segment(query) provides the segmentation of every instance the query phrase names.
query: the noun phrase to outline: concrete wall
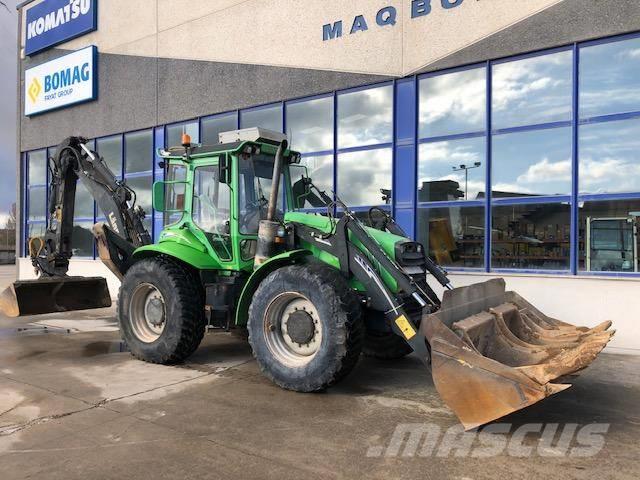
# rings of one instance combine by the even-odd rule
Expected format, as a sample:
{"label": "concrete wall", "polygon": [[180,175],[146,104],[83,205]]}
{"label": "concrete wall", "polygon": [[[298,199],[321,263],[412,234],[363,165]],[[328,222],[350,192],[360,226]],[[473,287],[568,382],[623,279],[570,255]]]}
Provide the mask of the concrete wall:
{"label": "concrete wall", "polygon": [[[608,348],[610,352],[640,355],[640,300],[637,280],[588,277],[530,276],[513,274],[503,275],[469,274],[450,274],[451,282],[456,286],[465,286],[498,277],[505,278],[508,290],[516,291],[546,314],[564,321],[578,325],[592,327],[606,320],[613,320],[613,327],[617,332]],[[101,276],[106,277],[113,300],[117,298],[120,281],[99,261],[80,259],[72,259],[70,265],[69,275],[90,276]],[[35,278],[29,259],[20,258],[18,262],[18,278],[23,279]],[[440,296],[443,290],[438,287],[436,291]]]}

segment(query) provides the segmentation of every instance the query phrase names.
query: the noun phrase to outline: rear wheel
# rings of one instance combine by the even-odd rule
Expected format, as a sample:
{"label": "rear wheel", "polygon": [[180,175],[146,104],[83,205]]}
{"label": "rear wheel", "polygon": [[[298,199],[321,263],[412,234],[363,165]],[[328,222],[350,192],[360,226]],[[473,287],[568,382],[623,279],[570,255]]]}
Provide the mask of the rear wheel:
{"label": "rear wheel", "polygon": [[338,271],[322,265],[286,266],[270,274],[257,289],[250,307],[248,327],[250,343],[259,366],[268,378],[281,387],[295,391],[308,392],[323,390],[339,381],[353,369],[361,352],[364,332],[359,302],[347,283]]}
{"label": "rear wheel", "polygon": [[201,292],[194,278],[186,268],[169,258],[161,256],[143,260],[132,266],[127,272],[121,286],[118,304],[118,316],[121,334],[135,357],[152,363],[169,364],[181,362],[195,351],[203,338],[205,325]]}

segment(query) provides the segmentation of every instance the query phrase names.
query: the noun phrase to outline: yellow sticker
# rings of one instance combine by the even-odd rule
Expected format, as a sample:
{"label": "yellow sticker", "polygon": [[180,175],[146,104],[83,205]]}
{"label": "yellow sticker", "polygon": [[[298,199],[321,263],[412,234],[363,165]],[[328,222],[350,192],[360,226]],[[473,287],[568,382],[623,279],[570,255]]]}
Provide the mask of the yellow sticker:
{"label": "yellow sticker", "polygon": [[412,325],[404,315],[400,315],[395,321],[396,324],[403,334],[408,341],[416,335],[416,331]]}

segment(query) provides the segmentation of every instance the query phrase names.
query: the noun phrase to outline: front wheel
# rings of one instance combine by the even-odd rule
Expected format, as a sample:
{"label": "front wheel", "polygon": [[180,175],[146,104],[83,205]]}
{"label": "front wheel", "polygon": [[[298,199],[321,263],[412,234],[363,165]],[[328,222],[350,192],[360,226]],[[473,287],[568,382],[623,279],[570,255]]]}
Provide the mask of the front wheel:
{"label": "front wheel", "polygon": [[320,391],[334,384],[347,375],[356,364],[362,349],[364,330],[360,305],[356,296],[338,270],[323,265],[301,265],[281,268],[270,274],[257,289],[250,307],[248,324],[249,340],[255,357],[263,373],[275,383],[286,389],[303,392]]}
{"label": "front wheel", "polygon": [[151,363],[172,364],[183,361],[195,351],[203,338],[205,325],[202,296],[193,275],[177,262],[169,258],[161,256],[142,260],[132,266],[127,272],[121,285],[118,306],[118,316],[121,334],[135,357]]}

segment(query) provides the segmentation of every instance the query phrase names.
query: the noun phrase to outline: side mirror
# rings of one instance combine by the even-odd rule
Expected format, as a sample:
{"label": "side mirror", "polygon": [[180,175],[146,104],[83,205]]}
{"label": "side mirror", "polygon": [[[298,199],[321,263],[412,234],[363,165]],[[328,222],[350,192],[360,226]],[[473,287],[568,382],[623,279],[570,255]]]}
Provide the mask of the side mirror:
{"label": "side mirror", "polygon": [[220,182],[228,185],[231,184],[231,167],[228,155],[224,155],[219,157],[219,161],[218,165],[219,169],[219,180]]}
{"label": "side mirror", "polygon": [[185,205],[186,182],[177,181],[158,181],[153,184],[152,195],[152,202],[154,210],[159,212],[174,213],[180,213],[184,211]]}

